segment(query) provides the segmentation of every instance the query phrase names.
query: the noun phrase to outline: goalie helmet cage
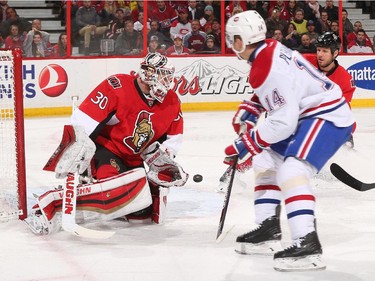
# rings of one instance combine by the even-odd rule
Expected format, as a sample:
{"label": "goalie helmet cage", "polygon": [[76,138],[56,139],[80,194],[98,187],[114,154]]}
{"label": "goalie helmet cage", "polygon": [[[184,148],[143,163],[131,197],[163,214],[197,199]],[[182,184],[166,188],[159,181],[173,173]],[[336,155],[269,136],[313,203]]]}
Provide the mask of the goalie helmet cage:
{"label": "goalie helmet cage", "polygon": [[0,58],[1,62],[0,71],[0,166],[0,222],[16,219],[25,219],[27,215],[26,190],[25,146],[24,129],[23,85],[22,78],[22,53],[21,49],[9,50],[0,49]]}

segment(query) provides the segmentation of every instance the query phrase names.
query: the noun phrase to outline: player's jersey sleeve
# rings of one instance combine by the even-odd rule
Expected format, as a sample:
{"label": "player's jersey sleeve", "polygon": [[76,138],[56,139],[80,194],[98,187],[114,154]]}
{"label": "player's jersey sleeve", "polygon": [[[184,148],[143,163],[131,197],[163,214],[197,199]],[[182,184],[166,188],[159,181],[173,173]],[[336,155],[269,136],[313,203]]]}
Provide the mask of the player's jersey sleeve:
{"label": "player's jersey sleeve", "polygon": [[174,155],[178,155],[177,154],[181,147],[183,140],[183,117],[181,111],[172,123],[167,133],[167,138],[163,143],[169,150],[173,152]]}
{"label": "player's jersey sleeve", "polygon": [[117,76],[110,76],[99,84],[84,100],[80,105],[73,113],[71,119],[72,125],[79,125],[84,127],[87,134],[90,135],[93,133],[100,123],[107,119],[111,117],[116,110],[118,105],[118,96],[119,94],[117,90],[121,84],[121,79]]}
{"label": "player's jersey sleeve", "polygon": [[167,148],[170,151],[176,156],[182,145],[183,139],[183,137],[184,119],[181,110],[180,102],[177,95],[174,91],[170,90],[168,94],[167,93],[168,101],[166,102],[173,104],[173,108],[178,107],[178,111],[174,113],[173,120],[170,125],[166,133],[166,138],[164,142],[163,143]]}
{"label": "player's jersey sleeve", "polygon": [[356,88],[353,77],[341,66],[338,66],[336,70],[330,75],[329,76],[330,79],[340,86],[341,89],[343,93],[343,95],[347,102],[350,104],[351,101],[355,90]]}

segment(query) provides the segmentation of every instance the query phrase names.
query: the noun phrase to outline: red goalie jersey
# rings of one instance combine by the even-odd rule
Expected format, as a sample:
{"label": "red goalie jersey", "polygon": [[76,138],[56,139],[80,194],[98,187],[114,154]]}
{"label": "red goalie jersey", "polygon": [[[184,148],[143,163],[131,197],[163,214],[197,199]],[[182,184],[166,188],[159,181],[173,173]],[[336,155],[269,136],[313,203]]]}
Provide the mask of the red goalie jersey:
{"label": "red goalie jersey", "polygon": [[181,113],[180,102],[177,95],[173,90],[169,90],[163,102],[149,102],[140,89],[134,76],[122,74],[117,74],[109,77],[98,85],[87,97],[73,114],[71,121],[73,125],[79,125],[84,127],[86,132],[95,143],[104,147],[116,155],[122,158],[124,164],[131,168],[141,166],[143,162],[139,154],[148,146],[156,141],[164,144],[170,152],[175,154],[179,149],[182,141],[183,127],[183,118]]}

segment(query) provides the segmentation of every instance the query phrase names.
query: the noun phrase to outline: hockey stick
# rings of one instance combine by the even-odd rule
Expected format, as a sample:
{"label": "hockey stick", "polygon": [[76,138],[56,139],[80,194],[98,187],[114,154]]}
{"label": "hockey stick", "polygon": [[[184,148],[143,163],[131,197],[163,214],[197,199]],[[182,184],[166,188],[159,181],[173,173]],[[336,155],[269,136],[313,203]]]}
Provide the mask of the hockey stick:
{"label": "hockey stick", "polygon": [[375,183],[364,183],[357,179],[352,176],[336,163],[332,163],[330,167],[330,170],[333,175],[339,180],[345,184],[356,190],[363,192],[375,188]]}
{"label": "hockey stick", "polygon": [[[62,217],[62,229],[73,234],[87,238],[100,239],[106,239],[114,235],[116,232],[110,232],[100,231],[88,229],[78,225],[76,222],[76,208],[79,179],[79,174],[77,171],[75,174],[71,173],[67,174],[66,183],[64,187],[63,194]],[[78,96],[72,96],[72,112],[77,108]]]}
{"label": "hockey stick", "polygon": [[226,193],[220,219],[217,233],[216,240],[219,241],[222,239],[219,239],[222,234],[224,225],[230,197],[234,179],[236,168],[238,160],[238,156],[236,156],[231,167],[232,171],[231,174],[230,179]]}
{"label": "hockey stick", "polygon": [[75,220],[76,214],[77,188],[79,181],[79,174],[77,171],[75,174],[69,173],[67,177],[63,192],[62,218],[62,229],[75,235],[87,238],[100,239],[106,239],[114,235],[116,232],[110,232],[100,231],[88,229],[78,225]]}

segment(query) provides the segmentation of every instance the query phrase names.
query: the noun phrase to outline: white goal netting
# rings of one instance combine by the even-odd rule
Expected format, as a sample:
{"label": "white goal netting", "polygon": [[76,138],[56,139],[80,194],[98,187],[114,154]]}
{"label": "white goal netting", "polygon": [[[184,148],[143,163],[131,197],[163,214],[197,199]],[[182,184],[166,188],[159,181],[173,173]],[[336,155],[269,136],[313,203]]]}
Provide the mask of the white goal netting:
{"label": "white goal netting", "polygon": [[[22,68],[21,58],[17,56],[17,52],[9,50],[0,50],[0,148],[0,221],[17,218],[24,213],[26,209],[22,198],[25,192],[24,151],[23,114],[23,106],[22,101],[23,97],[22,90],[22,69],[15,68]],[[17,65],[16,60],[19,60]]]}

